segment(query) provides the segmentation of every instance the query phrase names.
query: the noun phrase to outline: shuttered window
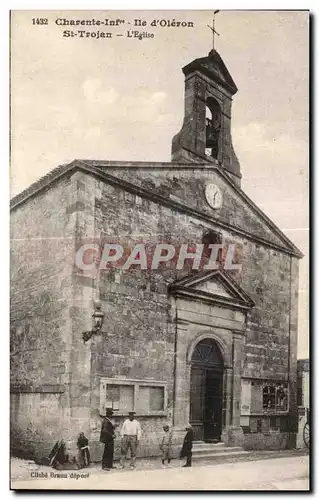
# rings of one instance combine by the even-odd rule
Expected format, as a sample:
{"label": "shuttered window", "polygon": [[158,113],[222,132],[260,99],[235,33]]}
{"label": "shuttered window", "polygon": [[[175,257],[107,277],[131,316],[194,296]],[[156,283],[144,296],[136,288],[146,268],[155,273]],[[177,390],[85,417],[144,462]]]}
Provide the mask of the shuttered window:
{"label": "shuttered window", "polygon": [[100,414],[105,415],[106,408],[112,408],[115,414],[124,414],[134,410],[137,414],[146,415],[159,414],[164,415],[167,407],[166,384],[163,382],[151,382],[130,380],[106,379],[102,378],[100,382]]}

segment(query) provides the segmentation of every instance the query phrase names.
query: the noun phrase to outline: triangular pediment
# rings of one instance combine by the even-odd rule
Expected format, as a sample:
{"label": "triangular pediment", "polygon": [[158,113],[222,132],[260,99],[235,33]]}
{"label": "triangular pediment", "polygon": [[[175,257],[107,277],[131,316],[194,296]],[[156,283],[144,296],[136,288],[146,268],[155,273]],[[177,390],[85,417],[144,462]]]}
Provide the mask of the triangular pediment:
{"label": "triangular pediment", "polygon": [[[221,231],[224,229],[260,244],[295,256],[299,259],[303,256],[301,252],[264,212],[246,195],[244,191],[233,182],[231,178],[223,168],[216,165],[198,165],[196,178],[193,174],[189,164],[157,164],[153,163],[145,164],[138,162],[126,166],[124,162],[118,162],[119,166],[114,162],[109,162],[86,160],[77,161],[77,163],[83,164],[82,168],[98,171],[105,181],[116,185],[120,184],[131,191],[133,185],[127,182],[129,171],[140,196],[149,198],[163,205],[167,205],[180,212],[187,213],[192,217],[211,222],[219,226]],[[222,196],[222,206],[216,210],[208,203],[205,191],[208,184],[213,184],[219,186]],[[200,180],[201,168],[206,171],[209,167],[209,183],[206,174]],[[150,168],[157,168],[156,177],[150,175]]]}
{"label": "triangular pediment", "polygon": [[219,280],[215,280],[211,279],[213,280],[206,280],[201,282],[196,285],[196,290],[206,292],[212,294],[221,296],[231,298],[232,296],[223,286],[222,284],[217,281]]}
{"label": "triangular pediment", "polygon": [[250,309],[254,306],[254,302],[230,275],[223,269],[216,270],[203,273],[199,273],[182,279],[175,282],[170,285],[169,290],[172,295],[177,295],[205,301],[214,302],[220,305],[244,309]]}

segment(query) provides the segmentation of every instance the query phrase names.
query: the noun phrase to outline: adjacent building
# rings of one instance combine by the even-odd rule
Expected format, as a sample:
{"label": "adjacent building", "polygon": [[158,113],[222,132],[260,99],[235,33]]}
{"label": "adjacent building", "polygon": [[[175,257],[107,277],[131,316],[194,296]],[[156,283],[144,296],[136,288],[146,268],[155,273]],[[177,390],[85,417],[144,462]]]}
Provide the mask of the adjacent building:
{"label": "adjacent building", "polygon": [[309,446],[310,436],[310,391],[309,368],[309,359],[298,359],[297,364],[297,394],[298,414],[299,416],[297,442],[296,444],[297,448],[303,448]]}

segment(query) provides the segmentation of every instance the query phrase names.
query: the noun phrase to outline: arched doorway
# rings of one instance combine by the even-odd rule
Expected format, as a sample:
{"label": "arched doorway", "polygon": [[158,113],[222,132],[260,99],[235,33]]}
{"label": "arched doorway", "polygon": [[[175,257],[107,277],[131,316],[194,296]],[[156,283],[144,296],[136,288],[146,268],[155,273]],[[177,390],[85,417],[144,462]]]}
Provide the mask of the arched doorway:
{"label": "arched doorway", "polygon": [[221,436],[222,426],[223,394],[223,359],[219,348],[216,342],[211,337],[200,341],[196,346],[193,352],[191,359],[190,398],[190,422],[194,430],[196,440],[213,441],[219,441]]}

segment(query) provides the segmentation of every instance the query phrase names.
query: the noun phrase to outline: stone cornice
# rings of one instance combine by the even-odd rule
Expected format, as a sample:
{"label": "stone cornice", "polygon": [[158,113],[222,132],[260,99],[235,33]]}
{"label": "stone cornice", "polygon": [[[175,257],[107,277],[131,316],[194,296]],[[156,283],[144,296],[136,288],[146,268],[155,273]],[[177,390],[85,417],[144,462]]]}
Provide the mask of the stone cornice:
{"label": "stone cornice", "polygon": [[[198,273],[195,275],[188,276],[169,285],[169,289],[171,291],[184,289],[193,290],[198,285],[212,280],[216,281],[230,294],[232,302],[236,301],[236,303],[245,305],[250,310],[255,304],[253,300],[248,295],[231,276],[228,272],[221,268],[217,269],[218,270],[205,271]],[[211,297],[214,293],[201,291],[201,293],[208,293]],[[227,297],[216,294],[218,297],[227,299]]]}
{"label": "stone cornice", "polygon": [[217,295],[206,292],[188,288],[186,287],[182,287],[174,288],[170,287],[170,294],[178,298],[184,298],[188,300],[193,300],[208,303],[220,307],[246,311],[250,310],[252,306],[248,305],[243,302],[230,298]]}

